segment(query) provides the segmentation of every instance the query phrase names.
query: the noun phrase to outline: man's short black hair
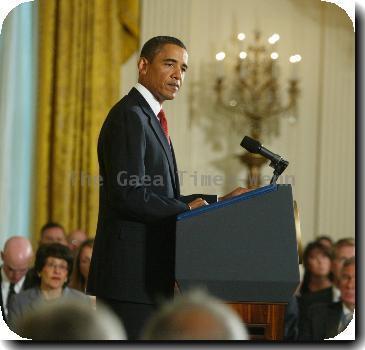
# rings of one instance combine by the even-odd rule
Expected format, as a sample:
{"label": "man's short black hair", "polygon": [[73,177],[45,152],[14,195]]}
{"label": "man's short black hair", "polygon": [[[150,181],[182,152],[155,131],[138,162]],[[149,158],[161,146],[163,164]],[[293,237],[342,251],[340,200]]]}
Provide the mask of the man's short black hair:
{"label": "man's short black hair", "polygon": [[40,246],[37,251],[35,261],[34,267],[37,274],[41,272],[45,265],[48,257],[51,257],[64,260],[67,262],[68,276],[66,284],[67,284],[71,275],[73,267],[73,256],[71,250],[67,246],[57,243],[53,243],[49,244],[45,244]]}
{"label": "man's short black hair", "polygon": [[60,224],[56,222],[48,222],[44,225],[43,225],[40,232],[41,232],[41,236],[42,238],[44,233],[47,229],[52,228],[59,228],[63,231],[64,235],[65,233],[64,227]]}
{"label": "man's short black hair", "polygon": [[163,46],[167,44],[171,44],[176,45],[186,50],[187,50],[184,44],[178,39],[174,37],[168,36],[157,36],[150,39],[143,45],[140,56],[141,57],[147,58],[147,60],[151,62],[157,53],[161,50]]}

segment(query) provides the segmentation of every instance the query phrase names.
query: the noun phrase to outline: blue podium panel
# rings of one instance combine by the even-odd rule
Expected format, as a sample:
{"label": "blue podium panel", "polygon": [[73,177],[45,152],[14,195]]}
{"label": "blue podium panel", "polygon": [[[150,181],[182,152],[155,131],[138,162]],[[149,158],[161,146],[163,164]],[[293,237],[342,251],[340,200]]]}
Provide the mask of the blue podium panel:
{"label": "blue podium panel", "polygon": [[232,199],[179,215],[176,222],[176,239],[175,276],[181,290],[184,291],[192,287],[201,286],[206,288],[213,294],[227,301],[236,302],[265,302],[269,303],[286,302],[290,299],[299,283],[299,269],[291,185],[269,185]]}

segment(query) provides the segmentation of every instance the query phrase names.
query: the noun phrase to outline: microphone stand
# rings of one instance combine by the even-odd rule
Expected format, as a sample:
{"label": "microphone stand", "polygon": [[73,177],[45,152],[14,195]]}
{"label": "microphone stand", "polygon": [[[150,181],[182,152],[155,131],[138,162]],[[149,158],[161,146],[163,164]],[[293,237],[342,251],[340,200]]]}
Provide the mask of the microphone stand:
{"label": "microphone stand", "polygon": [[276,184],[276,182],[278,178],[283,172],[286,168],[288,166],[289,162],[282,158],[280,158],[279,161],[274,163],[273,161],[271,162],[269,166],[273,168],[274,168],[274,172],[270,182],[270,184]]}

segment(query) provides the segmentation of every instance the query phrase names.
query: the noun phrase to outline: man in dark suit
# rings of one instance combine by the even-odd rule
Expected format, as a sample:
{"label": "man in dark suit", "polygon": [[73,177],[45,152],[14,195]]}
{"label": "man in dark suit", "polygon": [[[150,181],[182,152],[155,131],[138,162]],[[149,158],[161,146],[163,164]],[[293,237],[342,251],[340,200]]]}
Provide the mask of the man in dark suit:
{"label": "man in dark suit", "polygon": [[27,277],[27,273],[30,266],[33,255],[32,247],[29,240],[20,236],[13,236],[6,241],[2,252],[1,253],[3,264],[0,269],[0,282],[1,286],[0,303],[4,321],[7,322],[8,308],[9,303],[13,296],[23,290],[30,288],[30,283]]}
{"label": "man in dark suit", "polygon": [[341,301],[337,302],[316,304],[312,305],[305,317],[299,331],[299,340],[307,340],[316,341],[334,337],[343,331],[351,321],[355,306],[355,258],[353,257],[344,261],[340,276],[339,285]]}
{"label": "man in dark suit", "polygon": [[[193,195],[185,197],[181,196],[175,154],[168,132],[166,117],[160,105],[166,100],[172,100],[182,85],[187,68],[188,55],[184,44],[176,38],[163,36],[150,39],[143,46],[138,64],[139,75],[138,84],[110,110],[101,130],[98,143],[98,156],[101,179],[98,223],[88,281],[87,292],[108,305],[119,315],[125,325],[129,339],[136,339],[145,321],[153,311],[158,302],[173,295],[174,285],[174,218],[177,214],[217,201],[217,196]],[[246,192],[241,187],[222,198],[226,198]]]}

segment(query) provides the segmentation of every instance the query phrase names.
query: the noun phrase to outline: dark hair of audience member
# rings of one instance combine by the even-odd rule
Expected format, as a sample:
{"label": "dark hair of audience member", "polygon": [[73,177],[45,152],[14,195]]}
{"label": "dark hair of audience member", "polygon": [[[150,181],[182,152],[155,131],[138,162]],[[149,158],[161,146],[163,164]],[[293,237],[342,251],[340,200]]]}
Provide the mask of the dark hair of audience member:
{"label": "dark hair of audience member", "polygon": [[66,284],[67,284],[71,275],[73,267],[73,257],[72,253],[68,247],[58,243],[47,244],[41,245],[38,249],[36,253],[35,263],[34,268],[38,278],[37,282],[40,283],[40,280],[37,273],[40,273],[44,267],[47,261],[47,258],[51,257],[65,260],[67,263],[68,274],[68,278]]}
{"label": "dark hair of audience member", "polygon": [[64,227],[60,224],[56,222],[48,222],[42,226],[40,233],[41,233],[41,238],[44,232],[45,231],[50,228],[60,228],[64,233],[65,231]]}
{"label": "dark hair of audience member", "polygon": [[[308,266],[309,262],[309,258],[312,252],[316,250],[320,252],[323,255],[327,257],[331,262],[332,258],[332,251],[327,247],[320,243],[316,241],[312,242],[310,242],[306,247],[303,253],[303,258],[304,274],[302,283],[300,289],[300,295],[302,295],[311,292],[309,288],[309,284],[311,279],[311,273],[309,270]],[[332,281],[332,274],[333,273],[329,272],[328,277],[329,281]]]}

